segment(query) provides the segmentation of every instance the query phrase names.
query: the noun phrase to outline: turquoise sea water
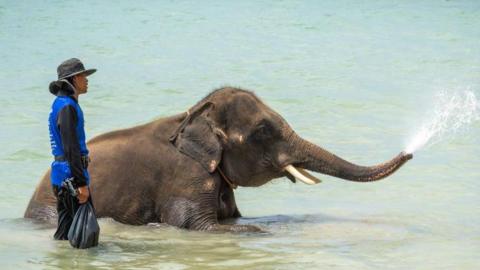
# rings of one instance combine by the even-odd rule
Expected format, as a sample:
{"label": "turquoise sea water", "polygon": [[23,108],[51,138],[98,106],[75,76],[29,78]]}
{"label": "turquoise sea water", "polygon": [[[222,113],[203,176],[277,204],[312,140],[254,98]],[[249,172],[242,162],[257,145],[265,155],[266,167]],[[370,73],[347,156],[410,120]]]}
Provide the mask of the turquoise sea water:
{"label": "turquoise sea water", "polygon": [[88,66],[100,70],[90,78],[89,93],[80,99],[86,118],[87,137],[91,138],[104,132],[135,125],[184,111],[213,89],[227,84],[252,90],[289,122],[300,135],[351,161],[367,165],[385,161],[404,149],[432,107],[433,96],[440,91],[451,93],[469,90],[480,98],[480,1],[243,1],[239,2],[199,1],[74,1],[0,1],[0,238],[0,261],[3,269],[63,269],[73,266],[80,269],[102,268],[127,269],[440,269],[477,269],[480,262],[480,225],[479,121],[473,122],[462,133],[416,152],[412,161],[386,180],[367,184],[358,184],[320,175],[324,183],[311,187],[279,179],[259,188],[241,188],[236,191],[237,202],[245,218],[239,222],[255,224],[269,231],[269,235],[240,235],[191,232],[164,226],[129,226],[101,219],[101,243],[98,248],[86,251],[72,250],[67,243],[52,241],[53,229],[22,219],[23,212],[37,183],[50,164],[47,118],[53,96],[48,93],[47,84],[55,78],[57,65],[69,57],[79,57]]}

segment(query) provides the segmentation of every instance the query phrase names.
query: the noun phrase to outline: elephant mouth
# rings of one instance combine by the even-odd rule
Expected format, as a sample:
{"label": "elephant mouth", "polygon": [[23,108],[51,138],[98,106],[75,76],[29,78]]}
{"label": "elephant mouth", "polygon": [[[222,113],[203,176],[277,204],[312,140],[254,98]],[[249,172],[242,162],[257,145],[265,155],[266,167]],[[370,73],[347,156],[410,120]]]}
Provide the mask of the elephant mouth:
{"label": "elephant mouth", "polygon": [[287,173],[293,178],[302,182],[309,185],[313,185],[317,184],[321,182],[322,181],[305,170],[301,168],[296,168],[293,164],[289,164],[282,169]]}

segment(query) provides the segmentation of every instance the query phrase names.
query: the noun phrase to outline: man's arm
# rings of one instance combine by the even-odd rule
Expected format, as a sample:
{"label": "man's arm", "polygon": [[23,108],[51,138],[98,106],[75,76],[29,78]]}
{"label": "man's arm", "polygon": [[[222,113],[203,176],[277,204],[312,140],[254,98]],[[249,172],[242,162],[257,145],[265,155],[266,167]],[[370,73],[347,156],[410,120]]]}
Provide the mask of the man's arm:
{"label": "man's arm", "polygon": [[65,158],[68,162],[77,187],[87,186],[86,178],[83,173],[83,168],[81,160],[81,155],[80,148],[76,133],[77,117],[76,111],[73,106],[67,105],[59,112],[57,120],[57,124],[59,128],[63,148],[65,156]]}

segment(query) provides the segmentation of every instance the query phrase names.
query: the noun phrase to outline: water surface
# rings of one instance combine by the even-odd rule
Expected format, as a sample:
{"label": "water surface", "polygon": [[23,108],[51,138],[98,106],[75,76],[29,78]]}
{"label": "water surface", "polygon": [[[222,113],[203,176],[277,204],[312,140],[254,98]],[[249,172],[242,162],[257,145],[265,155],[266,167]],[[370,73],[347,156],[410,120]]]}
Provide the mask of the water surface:
{"label": "water surface", "polygon": [[112,3],[93,1],[0,1],[0,107],[0,259],[3,269],[62,269],[73,266],[80,269],[102,268],[233,269],[476,269],[480,262],[479,145],[480,124],[476,122],[464,133],[417,152],[413,160],[387,180],[368,184],[357,184],[325,176],[322,184],[312,187],[279,179],[259,188],[239,188],[236,192],[237,202],[245,218],[238,222],[259,225],[270,233],[259,235],[212,234],[186,231],[166,226],[128,226],[106,219],[100,222],[102,231],[100,247],[89,250],[72,250],[67,243],[52,241],[53,229],[21,218],[35,186],[51,162],[48,138],[47,119],[52,98],[47,89],[48,83],[56,77],[55,69],[61,61],[74,56],[83,60],[87,67],[96,67],[99,71],[90,78],[89,94],[81,97],[89,138],[111,130],[132,126],[184,111],[212,90],[223,85],[238,86],[252,90],[287,120],[299,134],[349,160],[365,165],[378,163],[394,156],[405,147],[431,106],[432,97],[439,91],[471,90],[480,96],[480,5],[478,1],[301,1],[243,1],[236,3],[181,1],[143,1]]}

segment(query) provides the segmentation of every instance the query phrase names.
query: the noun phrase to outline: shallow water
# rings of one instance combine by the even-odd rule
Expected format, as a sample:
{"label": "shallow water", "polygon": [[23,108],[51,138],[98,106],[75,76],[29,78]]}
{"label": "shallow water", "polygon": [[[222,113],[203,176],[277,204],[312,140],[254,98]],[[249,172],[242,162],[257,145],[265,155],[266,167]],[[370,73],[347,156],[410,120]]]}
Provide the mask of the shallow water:
{"label": "shallow water", "polygon": [[270,233],[252,235],[212,234],[180,230],[166,226],[127,226],[107,219],[100,222],[102,231],[100,247],[89,250],[72,250],[67,243],[51,241],[53,229],[21,218],[35,186],[50,163],[47,118],[52,97],[47,90],[48,83],[55,78],[55,67],[64,59],[75,56],[99,70],[90,80],[89,94],[81,97],[89,138],[110,130],[127,127],[184,111],[213,89],[223,85],[239,86],[253,90],[292,125],[299,134],[349,160],[362,164],[374,164],[392,157],[405,148],[431,108],[434,95],[440,91],[472,90],[479,98],[480,68],[480,5],[478,1],[321,1],[280,1],[274,4],[263,1],[199,4],[193,1],[163,3],[141,1],[112,4],[90,1],[64,3],[55,1],[19,2],[0,2],[0,142],[0,259],[3,269],[61,269],[73,266],[80,268],[250,269],[476,269],[480,261],[479,146],[480,122],[473,122],[464,132],[416,152],[414,159],[387,180],[366,184],[358,184],[320,175],[324,183],[311,187],[279,179],[259,188],[241,188],[236,191],[237,202],[245,218],[238,222],[259,225]]}

